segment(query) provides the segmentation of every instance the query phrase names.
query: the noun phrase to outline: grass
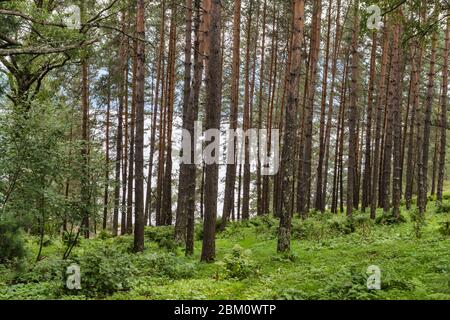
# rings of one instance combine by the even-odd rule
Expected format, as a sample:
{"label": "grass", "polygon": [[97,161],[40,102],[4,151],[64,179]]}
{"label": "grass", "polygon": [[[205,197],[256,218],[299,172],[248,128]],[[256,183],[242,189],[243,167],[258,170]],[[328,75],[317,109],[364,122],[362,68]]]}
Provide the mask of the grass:
{"label": "grass", "polygon": [[[277,254],[276,249],[276,231],[278,220],[271,218],[256,218],[246,222],[230,223],[225,232],[218,234],[216,244],[216,263],[200,263],[201,240],[195,241],[195,254],[191,257],[184,257],[182,248],[168,249],[160,248],[155,241],[146,240],[146,251],[135,259],[145,259],[155,253],[170,258],[167,264],[156,269],[147,266],[145,260],[134,261],[136,255],[126,253],[126,248],[133,242],[130,236],[116,239],[82,241],[73,254],[80,257],[90,252],[88,247],[94,245],[109,246],[127,254],[126,259],[132,260],[136,269],[127,279],[127,287],[106,295],[92,296],[62,290],[56,291],[48,290],[38,291],[42,287],[62,280],[39,281],[24,283],[17,281],[17,275],[24,271],[16,271],[13,277],[6,267],[0,270],[0,299],[16,298],[20,299],[35,298],[46,298],[67,299],[101,298],[112,299],[450,299],[450,238],[440,231],[444,222],[450,221],[450,214],[446,212],[436,213],[436,202],[429,202],[425,221],[418,239],[411,214],[403,209],[402,214],[406,219],[405,223],[386,225],[378,225],[366,218],[367,214],[357,214],[349,230],[347,218],[328,213],[315,215],[305,221],[294,218],[291,254]],[[378,265],[381,271],[381,290],[368,290],[366,285],[367,277],[366,271],[369,265]],[[63,247],[59,240],[54,239],[50,245],[44,248],[44,255],[49,259],[61,255]],[[243,279],[229,277],[224,270],[227,261],[240,272],[246,268],[251,268]],[[237,245],[252,252],[235,259],[231,257]],[[33,238],[27,238],[30,257],[37,249],[37,245]],[[24,269],[29,269],[33,262],[29,261]],[[10,291],[19,285],[21,290]],[[26,289],[37,291],[31,294]],[[183,275],[175,278],[179,271]]]}

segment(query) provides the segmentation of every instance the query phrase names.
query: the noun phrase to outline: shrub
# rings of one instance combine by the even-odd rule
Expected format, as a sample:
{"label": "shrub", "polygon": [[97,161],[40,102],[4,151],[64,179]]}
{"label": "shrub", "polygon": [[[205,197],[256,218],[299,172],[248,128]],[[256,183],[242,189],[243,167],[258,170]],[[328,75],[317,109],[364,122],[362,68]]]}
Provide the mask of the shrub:
{"label": "shrub", "polygon": [[450,202],[446,201],[444,202],[436,202],[436,213],[450,213]]}
{"label": "shrub", "polygon": [[75,258],[80,266],[82,292],[87,296],[102,296],[110,294],[120,290],[126,290],[129,286],[129,278],[138,270],[133,266],[131,256],[126,253],[119,252],[112,247],[94,245],[83,252],[82,256]]}
{"label": "shrub", "polygon": [[406,222],[406,218],[401,214],[397,217],[391,212],[387,213],[383,213],[382,215],[377,217],[375,221],[376,224],[386,225],[390,225],[395,224],[402,223]]}
{"label": "shrub", "polygon": [[15,281],[21,283],[44,282],[55,281],[63,283],[67,266],[71,263],[71,261],[53,257],[38,261],[34,263],[28,268],[24,271],[18,274]]}
{"label": "shrub", "polygon": [[330,230],[342,234],[349,234],[354,232],[355,230],[354,218],[352,217],[349,218],[345,217],[335,217],[331,219],[328,222]]}
{"label": "shrub", "polygon": [[450,221],[441,221],[440,223],[439,232],[444,236],[449,236],[450,234]]}
{"label": "shrub", "polygon": [[239,245],[235,245],[232,250],[232,254],[226,254],[222,261],[217,263],[223,268],[225,278],[233,278],[241,280],[244,279],[257,272],[257,266],[251,258],[251,250],[245,250],[241,247]]}
{"label": "shrub", "polygon": [[172,253],[159,252],[145,255],[140,254],[134,256],[135,261],[134,262],[135,267],[139,270],[141,274],[149,276],[168,277],[175,279],[180,279],[191,278],[195,273],[195,268],[193,263],[186,262],[184,257],[178,257]]}
{"label": "shrub", "polygon": [[345,300],[350,299],[352,300],[357,299],[371,299],[376,297],[377,290],[369,290],[367,287],[367,275],[365,272],[357,270],[357,268],[353,266],[348,268],[344,267],[333,277],[328,281],[325,289],[326,297],[330,299],[341,299]]}
{"label": "shrub", "polygon": [[324,225],[318,221],[311,219],[302,220],[298,219],[293,219],[292,224],[291,233],[293,238],[301,240],[305,239],[314,240],[318,240],[322,239],[325,235],[326,231]]}
{"label": "shrub", "polygon": [[8,220],[0,220],[0,263],[4,263],[10,261],[19,261],[25,256],[25,252],[24,243],[22,238],[22,234],[20,226],[16,223]]}
{"label": "shrub", "polygon": [[151,241],[157,242],[158,243],[162,241],[163,239],[167,240],[175,238],[174,237],[174,226],[150,226],[145,228],[145,236]]}
{"label": "shrub", "polygon": [[98,233],[98,238],[102,240],[104,240],[109,239],[113,237],[111,233],[106,230],[101,230],[99,234]]}

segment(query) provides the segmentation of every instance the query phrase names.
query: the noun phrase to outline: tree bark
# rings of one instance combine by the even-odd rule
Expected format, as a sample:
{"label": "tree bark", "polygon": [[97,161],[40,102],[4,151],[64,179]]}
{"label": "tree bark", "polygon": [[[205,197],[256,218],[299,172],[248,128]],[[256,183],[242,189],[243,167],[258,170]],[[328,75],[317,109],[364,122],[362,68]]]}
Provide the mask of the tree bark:
{"label": "tree bark", "polygon": [[[211,129],[219,129],[220,125],[221,102],[220,104],[221,85],[222,79],[221,70],[216,68],[222,62],[221,55],[221,0],[205,0],[205,3],[210,3],[210,6],[204,6],[211,9],[206,14],[210,16],[209,34],[207,38],[208,56],[208,65],[206,75],[206,130]],[[206,262],[215,260],[215,241],[217,206],[218,184],[218,163],[205,164],[205,205],[204,232],[201,260]]]}
{"label": "tree bark", "polygon": [[437,188],[437,201],[442,202],[443,192],[443,186],[445,171],[446,142],[447,116],[448,83],[448,65],[449,47],[450,19],[447,17],[447,25],[445,33],[445,41],[443,57],[442,80],[440,103],[441,108],[440,115],[440,138],[439,161],[438,177]]}
{"label": "tree bark", "polygon": [[[137,41],[136,52],[137,63],[136,70],[136,122],[135,151],[135,218],[134,241],[134,251],[144,251],[144,193],[143,189],[144,179],[144,161],[143,157],[144,145],[144,100],[145,78],[145,49],[144,42],[140,40]],[[145,8],[144,4],[144,0],[137,0],[136,27],[136,33],[139,39],[145,39],[145,31],[144,12]]]}
{"label": "tree bark", "polygon": [[294,178],[295,156],[293,151],[295,145],[297,120],[296,111],[298,96],[300,74],[301,56],[301,51],[304,27],[304,0],[294,0],[293,5],[293,36],[291,48],[291,62],[289,72],[290,74],[287,100],[285,110],[285,127],[281,160],[282,164],[282,170],[281,174],[282,180],[281,197],[283,203],[280,216],[280,223],[278,231],[278,237],[277,252],[283,252],[290,251],[291,226],[291,222],[293,210],[293,193],[292,186]]}

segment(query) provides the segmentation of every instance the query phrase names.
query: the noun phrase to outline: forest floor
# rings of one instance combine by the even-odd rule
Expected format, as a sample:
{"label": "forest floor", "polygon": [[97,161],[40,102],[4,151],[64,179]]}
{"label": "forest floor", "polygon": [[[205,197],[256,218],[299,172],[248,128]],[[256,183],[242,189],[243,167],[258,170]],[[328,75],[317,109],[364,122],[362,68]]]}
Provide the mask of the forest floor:
{"label": "forest floor", "polygon": [[[146,232],[146,251],[137,255],[130,251],[133,241],[132,236],[111,237],[106,233],[102,233],[94,239],[81,241],[74,250],[69,260],[61,260],[66,245],[58,238],[47,238],[43,250],[44,259],[35,263],[38,246],[37,237],[25,236],[28,258],[17,266],[0,265],[0,299],[243,299],[450,299],[450,194],[446,194],[447,198],[441,206],[430,200],[424,223],[417,222],[414,213],[402,209],[403,223],[390,224],[388,219],[379,218],[374,222],[367,218],[367,214],[358,213],[350,220],[344,216],[327,213],[316,213],[304,221],[294,217],[292,232],[292,254],[276,254],[277,219],[267,217],[251,219],[247,221],[230,223],[226,230],[217,235],[216,248],[217,258],[215,263],[200,263],[202,233],[200,224],[196,226],[195,255],[185,258],[183,249],[173,243],[173,227],[147,227]],[[71,263],[77,263],[81,269],[81,290],[66,289],[66,268]],[[370,265],[378,266],[381,272],[381,290],[371,290],[367,289],[367,270]]]}

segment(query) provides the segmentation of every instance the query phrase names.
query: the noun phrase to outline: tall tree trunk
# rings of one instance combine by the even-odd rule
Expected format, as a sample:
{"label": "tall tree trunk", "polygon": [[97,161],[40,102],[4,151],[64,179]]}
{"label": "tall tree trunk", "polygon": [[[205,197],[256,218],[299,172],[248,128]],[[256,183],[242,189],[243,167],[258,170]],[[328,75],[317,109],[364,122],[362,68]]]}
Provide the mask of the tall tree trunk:
{"label": "tall tree trunk", "polygon": [[383,106],[386,89],[386,75],[389,44],[389,27],[385,19],[384,23],[383,44],[381,62],[381,71],[378,86],[376,104],[377,108],[376,111],[374,148],[373,163],[372,179],[371,192],[372,200],[370,204],[370,216],[373,220],[376,215],[377,199],[379,180],[380,156],[381,144],[380,140],[381,138],[382,120]]}
{"label": "tall tree trunk", "polygon": [[[137,40],[136,53],[137,62],[136,71],[136,125],[135,148],[135,217],[134,240],[134,251],[144,251],[144,192],[143,188],[144,180],[144,159],[143,155],[144,149],[144,100],[145,78],[145,49],[144,42],[140,40]],[[136,27],[136,34],[139,39],[145,39],[144,6],[144,0],[137,0]]]}
{"label": "tall tree trunk", "polygon": [[370,63],[369,90],[368,95],[367,114],[366,123],[365,146],[364,167],[364,171],[362,191],[362,212],[370,205],[372,197],[371,196],[371,170],[372,166],[371,157],[372,149],[371,145],[372,135],[372,125],[373,103],[373,94],[375,78],[376,60],[377,38],[376,31],[372,31],[372,45]]}
{"label": "tall tree trunk", "polygon": [[176,39],[176,21],[177,7],[174,0],[172,2],[171,19],[169,37],[170,37],[169,44],[169,57],[167,73],[168,80],[167,95],[167,136],[165,166],[163,185],[162,208],[164,219],[164,225],[172,225],[172,144],[172,133],[173,113],[175,94],[175,61]]}
{"label": "tall tree trunk", "polygon": [[325,211],[325,206],[323,194],[323,167],[325,151],[325,127],[326,105],[328,78],[329,53],[330,41],[331,19],[331,7],[334,1],[329,1],[328,5],[327,14],[327,33],[326,38],[324,66],[322,80],[321,107],[320,119],[319,136],[319,149],[316,182],[315,209],[321,211]]}
{"label": "tall tree trunk", "polygon": [[244,139],[244,173],[243,182],[242,215],[242,219],[245,220],[249,219],[250,190],[250,168],[249,139],[246,133],[250,128],[250,67],[251,30],[252,18],[252,12],[253,0],[250,0],[249,7],[249,12],[247,20],[247,33],[246,37],[247,41],[246,47],[245,74],[244,113],[243,121]]}
{"label": "tall tree trunk", "polygon": [[342,75],[340,97],[340,102],[338,111],[337,122],[334,163],[333,178],[332,201],[331,212],[337,213],[339,195],[340,171],[342,160],[343,138],[344,134],[343,129],[343,116],[345,113],[346,96],[348,77],[348,70],[349,58],[347,53],[346,57],[347,56]]}
{"label": "tall tree trunk", "polygon": [[[203,63],[203,59],[200,53],[200,47],[204,47],[201,43],[203,39],[200,34],[200,19],[201,15],[200,10],[200,0],[195,0],[196,14],[196,18],[194,26],[195,41],[194,44],[194,71],[192,88],[189,100],[189,107],[192,112],[192,116],[190,112],[187,114],[192,117],[193,121],[197,121],[199,108],[199,99],[202,79]],[[195,200],[196,178],[197,169],[194,163],[193,165],[189,166],[189,171],[187,175],[188,184],[187,187],[188,202],[187,211],[187,218],[186,255],[192,255],[194,251],[194,233],[195,211]],[[203,220],[203,197],[202,195],[201,204],[201,216]],[[194,137],[191,133],[191,142],[194,146]],[[203,169],[202,171],[202,191],[203,189]],[[194,158],[193,149],[192,148],[191,157]]]}
{"label": "tall tree trunk", "polygon": [[129,126],[128,97],[128,77],[129,71],[128,67],[129,53],[129,44],[127,40],[126,55],[126,65],[125,69],[124,90],[124,142],[123,146],[122,173],[122,194],[121,217],[121,235],[127,234],[127,216],[126,218],[127,210],[127,189],[128,167],[128,155],[129,133]]}
{"label": "tall tree trunk", "polygon": [[347,193],[347,197],[346,201],[347,209],[347,216],[351,216],[354,205],[354,200],[353,198],[354,194],[356,170],[356,161],[357,139],[356,123],[358,112],[357,108],[358,96],[358,89],[357,91],[359,73],[358,66],[359,61],[358,46],[359,20],[359,9],[358,11],[359,1],[354,4],[354,11],[353,34],[351,46],[351,54],[352,58],[350,96],[350,101],[348,113],[349,140],[348,155]]}
{"label": "tall tree trunk", "polygon": [[[105,140],[105,183],[104,190],[103,213],[103,220],[102,227],[104,231],[107,226],[109,199],[109,187],[110,153],[110,120],[111,98],[111,85],[110,81],[111,75],[111,71],[109,68],[108,72],[107,89],[107,108],[105,124],[106,125]],[[68,188],[66,193],[68,197]]]}
{"label": "tall tree trunk", "polygon": [[437,190],[437,201],[442,202],[443,186],[445,170],[446,142],[447,116],[448,83],[448,64],[449,48],[450,18],[447,18],[447,25],[445,33],[445,42],[443,56],[442,81],[440,104],[441,108],[439,125],[440,123],[440,138],[439,161],[438,177]]}
{"label": "tall tree trunk", "polygon": [[[265,49],[266,27],[267,4],[267,0],[264,0],[263,8],[262,29],[261,52],[260,65],[258,103],[258,119],[257,123],[258,131],[262,129],[262,116],[263,94],[263,89],[265,81],[264,75],[265,59]],[[256,183],[257,189],[257,213],[259,216],[267,213],[263,210],[264,206],[263,203],[268,201],[269,196],[262,191],[260,151],[261,147],[261,142],[258,134],[257,141],[258,152],[257,169],[257,179]]]}
{"label": "tall tree trunk", "polygon": [[[221,101],[221,86],[222,78],[221,71],[216,68],[221,62],[221,53],[220,49],[221,43],[221,0],[205,0],[205,3],[210,3],[210,6],[204,6],[211,9],[207,13],[210,19],[209,34],[207,38],[208,55],[208,65],[206,75],[206,130],[213,129],[219,129],[220,125]],[[205,206],[204,231],[201,261],[212,261],[215,257],[215,241],[217,206],[218,184],[218,163],[214,163],[205,165]]]}
{"label": "tall tree trunk", "polygon": [[152,70],[152,81],[151,85],[152,87],[151,92],[152,92],[151,96],[153,104],[152,115],[151,129],[150,138],[150,148],[149,153],[148,168],[146,188],[146,199],[145,203],[144,214],[145,226],[152,225],[151,205],[152,201],[152,186],[153,160],[155,148],[156,134],[157,109],[156,92],[157,88],[155,88],[153,80],[154,78],[154,73]]}
{"label": "tall tree trunk", "polygon": [[[326,199],[328,180],[329,156],[330,143],[330,139],[332,124],[332,119],[334,107],[334,95],[335,81],[340,43],[342,38],[342,34],[340,26],[340,17],[341,1],[337,0],[336,18],[335,37],[333,46],[332,61],[332,68],[331,85],[328,106],[327,122],[326,124],[325,139],[324,172],[324,178],[322,194],[323,198],[322,202],[326,205]],[[336,170],[334,170],[333,180],[332,201],[332,208],[333,204],[334,192],[337,190],[334,187],[336,182],[335,180]],[[336,147],[337,147],[339,139],[336,139]]]}
{"label": "tall tree trunk", "polygon": [[317,68],[320,45],[321,13],[321,0],[313,2],[312,32],[310,46],[309,80],[307,88],[307,97],[304,116],[305,120],[304,133],[304,148],[303,155],[300,154],[303,162],[302,169],[302,176],[299,191],[301,199],[300,206],[300,214],[305,217],[309,209],[309,205],[311,193],[311,167],[313,123],[314,101],[316,80],[317,76]]}
{"label": "tall tree trunk", "polygon": [[133,198],[134,166],[134,157],[135,127],[136,105],[136,84],[137,58],[136,54],[137,44],[135,39],[133,42],[133,63],[132,70],[133,74],[132,83],[132,103],[130,119],[130,143],[128,163],[129,166],[128,171],[128,177],[127,181],[128,185],[127,190],[128,193],[127,198],[127,209],[126,234],[132,234],[133,228]]}
{"label": "tall tree trunk", "polygon": [[[230,98],[231,103],[230,108],[230,128],[236,133],[237,125],[239,94],[239,82],[240,60],[240,43],[241,1],[237,0],[234,4],[233,33],[233,47],[232,60],[231,83],[231,94]],[[233,140],[229,136],[228,154],[233,154],[232,158],[228,156],[228,162],[232,161],[232,164],[228,163],[226,169],[225,187],[221,229],[224,230],[234,205],[236,172],[235,156],[236,150],[236,139],[233,134]]]}
{"label": "tall tree trunk", "polygon": [[[391,87],[389,91],[390,110],[393,114],[393,138],[394,142],[393,159],[393,187],[392,200],[393,214],[396,219],[398,219],[400,215],[401,183],[401,147],[402,142],[401,133],[402,128],[401,101],[400,97],[402,93],[400,82],[401,82],[401,77],[399,65],[401,64],[400,59],[403,55],[399,49],[399,39],[401,36],[401,27],[399,23],[396,23],[393,38],[392,66],[391,70],[392,78],[390,85]],[[386,189],[388,189],[387,184],[386,185]]]}
{"label": "tall tree trunk", "polygon": [[425,105],[425,117],[423,133],[422,158],[418,165],[419,174],[418,179],[418,206],[420,214],[424,214],[426,210],[428,183],[428,156],[430,139],[431,116],[433,107],[434,89],[435,66],[436,52],[436,33],[433,32],[432,37],[431,53],[428,77],[427,91]]}
{"label": "tall tree trunk", "polygon": [[[115,171],[115,178],[114,201],[113,224],[113,228],[112,232],[114,236],[118,235],[119,214],[120,206],[120,185],[121,181],[120,177],[122,154],[123,130],[123,119],[124,97],[124,77],[126,65],[125,66],[126,52],[125,50],[126,46],[126,40],[124,35],[121,36],[121,40],[119,52],[119,60],[118,71],[119,77],[118,81],[119,93],[119,102],[117,116],[118,122],[116,136],[116,148]],[[125,34],[125,12],[122,12],[121,19],[121,31]]]}
{"label": "tall tree trunk", "polygon": [[[189,100],[191,92],[191,72],[192,26],[192,0],[186,0],[185,5],[186,17],[184,57],[184,78],[183,101],[183,130],[187,130],[192,138],[192,133],[189,129],[193,128],[193,122],[188,123],[189,109]],[[187,182],[186,177],[189,165],[193,165],[192,152],[189,152],[190,162],[180,164],[179,182],[178,199],[176,215],[175,232],[175,240],[177,243],[184,244],[186,243],[187,220],[187,212],[186,208],[187,204]],[[188,139],[192,150],[195,146],[195,140],[192,144],[192,139]],[[188,142],[183,141],[183,145]],[[184,150],[182,150],[183,154],[184,157]]]}
{"label": "tall tree trunk", "polygon": [[289,72],[290,74],[287,100],[285,110],[285,127],[281,160],[282,164],[281,180],[283,185],[281,189],[282,193],[281,196],[283,203],[280,216],[280,223],[278,231],[278,239],[277,252],[285,252],[290,250],[291,226],[291,222],[293,210],[293,192],[292,188],[294,177],[295,158],[294,151],[297,124],[296,107],[298,102],[299,78],[300,80],[301,51],[304,27],[304,0],[294,0],[293,7],[293,36],[291,48],[291,62]]}

